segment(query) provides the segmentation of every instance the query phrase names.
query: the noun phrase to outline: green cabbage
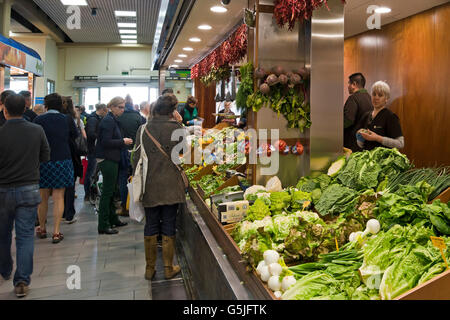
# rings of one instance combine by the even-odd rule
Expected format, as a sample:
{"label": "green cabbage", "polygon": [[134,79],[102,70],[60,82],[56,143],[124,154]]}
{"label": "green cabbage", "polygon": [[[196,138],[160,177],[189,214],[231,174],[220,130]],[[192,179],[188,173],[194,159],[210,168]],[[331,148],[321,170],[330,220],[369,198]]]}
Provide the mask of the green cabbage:
{"label": "green cabbage", "polygon": [[259,220],[263,219],[264,217],[272,215],[271,214],[270,209],[266,203],[264,198],[258,198],[254,203],[254,204],[250,206],[247,212],[246,220],[252,221]]}
{"label": "green cabbage", "polygon": [[342,186],[338,184],[332,184],[325,189],[322,193],[322,195],[319,200],[315,206],[320,215],[325,216],[323,215],[333,214],[350,213],[354,211],[358,200],[358,193],[352,189]]}
{"label": "green cabbage", "polygon": [[280,191],[278,192],[272,192],[270,195],[270,210],[271,210],[273,214],[278,214],[285,210],[290,206],[291,200],[291,196],[288,192],[284,191]]}

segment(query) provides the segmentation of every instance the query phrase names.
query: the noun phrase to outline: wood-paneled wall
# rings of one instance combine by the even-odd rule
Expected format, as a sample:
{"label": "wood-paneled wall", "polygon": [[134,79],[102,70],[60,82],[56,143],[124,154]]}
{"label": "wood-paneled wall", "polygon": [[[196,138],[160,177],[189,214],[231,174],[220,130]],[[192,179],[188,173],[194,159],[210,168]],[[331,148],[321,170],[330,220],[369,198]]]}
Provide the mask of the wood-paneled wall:
{"label": "wood-paneled wall", "polygon": [[[399,116],[405,139],[405,147],[402,151],[419,167],[438,165],[450,165],[450,3],[443,5],[382,27],[382,29],[369,31],[345,40],[344,69],[345,83],[347,84],[349,75],[356,72],[362,72],[367,79],[366,87],[369,91],[373,83],[379,80],[387,81],[391,88],[391,98],[389,102],[389,108]],[[345,99],[349,96],[345,88]]]}
{"label": "wood-paneled wall", "polygon": [[199,117],[204,118],[203,128],[211,128],[215,126],[215,118],[212,114],[216,112],[215,95],[216,97],[216,86],[214,82],[209,86],[206,87],[200,80],[198,77],[194,81],[195,96],[198,100],[198,106]]}

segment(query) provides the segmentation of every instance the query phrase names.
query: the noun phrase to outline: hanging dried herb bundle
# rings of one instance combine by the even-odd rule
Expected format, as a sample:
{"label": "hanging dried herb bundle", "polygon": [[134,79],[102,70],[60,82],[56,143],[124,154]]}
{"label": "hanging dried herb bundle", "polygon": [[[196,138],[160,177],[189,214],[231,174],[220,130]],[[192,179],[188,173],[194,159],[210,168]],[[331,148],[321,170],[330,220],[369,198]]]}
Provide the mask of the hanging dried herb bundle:
{"label": "hanging dried herb bundle", "polygon": [[[283,28],[287,23],[289,31],[293,29],[297,20],[301,21],[305,20],[309,20],[312,16],[313,11],[325,5],[329,9],[327,2],[327,0],[275,0],[274,3],[275,6],[274,11],[274,16],[278,25]],[[341,1],[345,4],[345,0]]]}
{"label": "hanging dried herb bundle", "polygon": [[248,43],[247,36],[248,28],[244,23],[230,36],[227,39],[200,62],[192,67],[191,72],[191,80],[200,77],[208,77],[209,73],[215,73],[208,78],[214,77],[217,73],[217,70],[223,67],[229,68],[229,65],[235,64],[244,58],[247,52],[247,47]]}

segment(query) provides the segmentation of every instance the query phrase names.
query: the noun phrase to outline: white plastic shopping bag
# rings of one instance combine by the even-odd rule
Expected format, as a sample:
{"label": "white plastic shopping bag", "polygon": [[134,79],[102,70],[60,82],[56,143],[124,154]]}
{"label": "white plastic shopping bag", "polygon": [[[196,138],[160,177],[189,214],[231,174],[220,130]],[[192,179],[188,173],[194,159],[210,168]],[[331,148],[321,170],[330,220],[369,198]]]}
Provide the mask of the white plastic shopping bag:
{"label": "white plastic shopping bag", "polygon": [[133,195],[133,187],[132,183],[128,183],[127,185],[129,194],[129,218],[138,222],[141,222],[145,216],[145,211],[141,201],[135,201]]}

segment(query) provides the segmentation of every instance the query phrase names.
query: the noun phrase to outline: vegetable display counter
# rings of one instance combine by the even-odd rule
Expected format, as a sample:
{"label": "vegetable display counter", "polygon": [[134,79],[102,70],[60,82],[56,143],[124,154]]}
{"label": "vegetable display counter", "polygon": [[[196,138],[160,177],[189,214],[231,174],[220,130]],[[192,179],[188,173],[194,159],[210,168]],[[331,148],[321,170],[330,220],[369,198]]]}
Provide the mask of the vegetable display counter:
{"label": "vegetable display counter", "polygon": [[[261,186],[252,186],[245,191],[243,198],[251,204],[243,221],[234,224],[224,225],[220,221],[200,188],[189,187],[189,214],[184,214],[183,220],[192,217],[202,221],[205,233],[211,236],[201,253],[218,249],[227,263],[209,263],[209,268],[231,275],[235,285],[220,284],[220,288],[242,289],[241,297],[252,299],[380,299],[408,300],[413,299],[450,299],[450,272],[446,270],[444,255],[449,260],[449,253],[445,247],[450,245],[447,228],[450,224],[449,216],[448,195],[449,171],[434,168],[427,177],[423,175],[422,169],[411,169],[407,158],[394,150],[379,149],[372,152],[357,153],[347,158],[336,170],[336,164],[332,164],[328,173],[300,179],[296,186],[278,190]],[[277,282],[272,281],[276,274],[270,265],[270,280],[262,263],[268,251],[278,251],[281,273]],[[370,166],[364,165],[366,157],[373,157],[385,153],[385,160],[369,162]],[[293,275],[296,279],[296,283],[276,289],[289,276],[291,281]],[[209,278],[200,280],[209,285],[216,285],[216,278],[207,273]],[[370,179],[359,180],[361,170],[371,171]],[[317,286],[324,289],[312,294],[308,293],[308,286]],[[442,257],[436,246],[434,238],[443,243]],[[370,278],[377,278],[380,284],[373,289],[370,284]],[[199,255],[192,256],[190,265],[197,266]],[[227,297],[239,298],[235,291],[230,291]],[[200,240],[190,242],[197,248]],[[420,178],[417,183],[411,176]],[[228,277],[222,277],[223,281],[228,282]],[[209,299],[215,296],[204,296]]]}

